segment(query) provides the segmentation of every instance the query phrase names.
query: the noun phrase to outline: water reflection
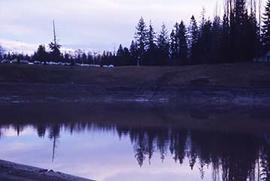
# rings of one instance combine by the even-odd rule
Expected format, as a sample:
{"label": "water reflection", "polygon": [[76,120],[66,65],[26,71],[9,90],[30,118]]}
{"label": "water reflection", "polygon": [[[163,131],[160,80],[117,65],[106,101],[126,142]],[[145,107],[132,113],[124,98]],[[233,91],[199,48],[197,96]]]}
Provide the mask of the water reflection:
{"label": "water reflection", "polygon": [[[176,163],[183,164],[186,157],[188,159],[190,168],[193,169],[196,162],[200,167],[201,177],[204,178],[204,171],[209,165],[213,165],[213,179],[218,178],[222,175],[222,180],[254,180],[259,177],[262,180],[270,180],[270,142],[268,135],[236,133],[193,130],[181,129],[170,127],[165,128],[149,127],[142,125],[136,127],[119,125],[113,122],[109,123],[89,122],[83,122],[75,121],[73,122],[53,122],[21,124],[17,123],[13,123],[10,125],[19,135],[24,129],[30,125],[35,129],[38,137],[44,137],[47,133],[53,144],[52,159],[54,159],[57,139],[60,139],[61,130],[68,130],[72,134],[78,132],[89,132],[94,131],[104,132],[116,131],[118,137],[128,136],[133,146],[134,152],[134,156],[141,167],[144,164],[151,164],[151,160],[154,152],[159,153],[161,160],[170,159],[166,157],[171,154]],[[7,128],[7,125],[0,126]]]}
{"label": "water reflection", "polygon": [[[153,155],[158,153],[160,160],[163,161],[173,158],[177,166],[180,165],[188,164],[189,168],[197,172],[194,166],[198,164],[201,179],[205,179],[205,173],[211,166],[212,174],[211,180],[237,181],[246,180],[270,180],[270,136],[267,129],[263,129],[254,131],[247,131],[240,129],[201,129],[196,126],[184,126],[166,118],[164,123],[164,113],[159,120],[153,121],[152,118],[139,120],[139,116],[132,121],[124,117],[127,120],[121,120],[113,121],[116,117],[111,117],[112,120],[104,120],[88,121],[70,120],[62,121],[58,120],[52,121],[47,121],[27,120],[23,118],[19,120],[3,121],[0,124],[1,130],[0,135],[4,137],[6,130],[13,129],[18,136],[26,129],[30,126],[41,139],[47,137],[51,140],[52,150],[52,161],[57,157],[57,151],[59,140],[61,140],[61,135],[67,132],[71,135],[76,135],[83,132],[91,135],[92,131],[100,134],[115,133],[120,140],[124,137],[127,137],[133,148],[134,163],[136,162],[141,167],[146,164],[152,166]],[[259,123],[257,119],[253,125],[244,125],[243,129],[247,127],[258,126]],[[195,124],[196,120],[193,120],[191,124]],[[260,120],[265,126],[265,121]],[[202,118],[195,118],[201,121]],[[179,122],[185,122],[180,119]],[[110,152],[110,150],[105,151]]]}

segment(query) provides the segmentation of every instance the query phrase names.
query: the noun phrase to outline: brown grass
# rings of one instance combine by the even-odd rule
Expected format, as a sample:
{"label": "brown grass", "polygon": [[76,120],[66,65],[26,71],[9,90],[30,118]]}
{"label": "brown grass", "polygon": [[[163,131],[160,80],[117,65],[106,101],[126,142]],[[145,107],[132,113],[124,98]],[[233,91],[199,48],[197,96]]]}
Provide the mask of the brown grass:
{"label": "brown grass", "polygon": [[204,65],[202,65],[175,67],[128,67],[106,68],[73,67],[55,66],[31,65],[0,64],[0,83],[38,83],[61,84],[82,84],[101,85],[105,87],[110,87],[114,86],[119,87],[130,87],[162,82],[162,84],[170,86],[208,86],[241,87],[270,87],[270,64],[241,63],[237,64]]}

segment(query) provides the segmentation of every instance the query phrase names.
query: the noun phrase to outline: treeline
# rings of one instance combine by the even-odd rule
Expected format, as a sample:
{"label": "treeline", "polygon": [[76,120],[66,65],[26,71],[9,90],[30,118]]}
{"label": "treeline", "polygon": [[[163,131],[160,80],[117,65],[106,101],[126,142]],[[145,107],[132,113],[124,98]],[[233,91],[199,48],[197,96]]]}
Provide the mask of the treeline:
{"label": "treeline", "polygon": [[162,25],[160,33],[155,32],[152,24],[147,25],[142,17],[137,24],[134,39],[129,47],[123,47],[121,44],[116,52],[105,52],[100,55],[94,55],[90,53],[79,52],[71,54],[67,53],[62,54],[60,51],[60,45],[55,42],[49,45],[51,51],[46,51],[45,46],[40,45],[38,49],[32,57],[26,57],[32,60],[36,60],[46,64],[47,61],[64,62],[74,65],[77,63],[84,64],[113,65],[117,66],[138,65],[160,65],[158,66],[168,65],[208,64],[232,62],[247,62],[259,57],[263,57],[270,49],[270,0],[268,0],[267,5],[263,14],[262,23],[257,16],[259,14],[256,0],[226,0],[224,11],[224,15],[221,17],[217,15],[211,20],[206,18],[203,11],[202,16],[198,21],[193,15],[188,26],[182,21],[175,24],[171,32],[168,31],[165,25]]}

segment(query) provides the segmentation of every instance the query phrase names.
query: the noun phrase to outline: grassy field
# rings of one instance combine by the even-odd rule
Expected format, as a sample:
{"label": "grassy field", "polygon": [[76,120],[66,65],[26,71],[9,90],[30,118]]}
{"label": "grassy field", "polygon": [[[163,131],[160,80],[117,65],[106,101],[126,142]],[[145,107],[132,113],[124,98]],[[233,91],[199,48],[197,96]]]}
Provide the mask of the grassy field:
{"label": "grassy field", "polygon": [[88,84],[107,87],[135,87],[144,85],[146,86],[153,83],[165,86],[207,86],[230,87],[259,87],[270,88],[270,64],[241,63],[237,64],[204,65],[202,65],[175,67],[126,67],[106,68],[55,66],[31,65],[1,64],[0,67],[0,83],[35,83],[58,84]]}

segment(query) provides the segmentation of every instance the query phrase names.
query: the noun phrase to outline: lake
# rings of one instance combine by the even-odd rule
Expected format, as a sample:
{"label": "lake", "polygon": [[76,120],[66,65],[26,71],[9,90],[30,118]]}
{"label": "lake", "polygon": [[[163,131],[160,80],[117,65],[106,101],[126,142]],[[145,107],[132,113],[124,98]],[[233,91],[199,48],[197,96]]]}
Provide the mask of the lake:
{"label": "lake", "polygon": [[51,169],[91,179],[111,181],[116,180],[188,180],[192,181],[199,180],[270,180],[270,127],[268,107],[185,107],[181,105],[174,105],[128,104],[107,104],[83,105],[79,104],[25,105],[10,105],[1,107],[0,140],[0,159],[38,167]]}

